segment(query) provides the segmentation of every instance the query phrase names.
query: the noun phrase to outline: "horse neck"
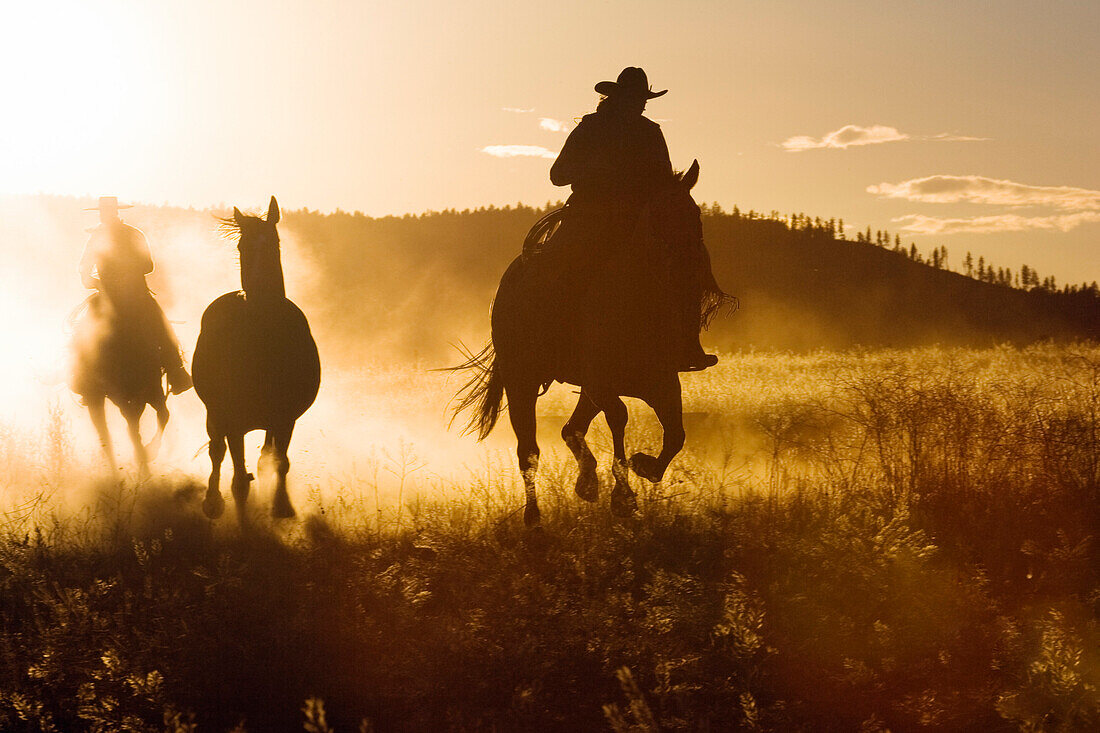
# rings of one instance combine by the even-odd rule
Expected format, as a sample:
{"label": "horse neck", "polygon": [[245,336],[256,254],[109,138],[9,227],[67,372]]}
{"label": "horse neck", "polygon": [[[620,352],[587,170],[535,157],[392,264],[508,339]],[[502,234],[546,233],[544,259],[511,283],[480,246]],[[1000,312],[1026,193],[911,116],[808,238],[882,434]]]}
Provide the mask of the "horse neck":
{"label": "horse neck", "polygon": [[279,251],[276,247],[272,252],[261,254],[247,260],[242,257],[241,266],[241,283],[247,299],[259,302],[265,302],[285,299],[285,286]]}
{"label": "horse neck", "polygon": [[673,196],[658,196],[651,199],[647,204],[638,220],[636,235],[648,236],[653,240],[667,244],[684,241],[690,236],[689,228],[690,224],[676,207],[686,206],[684,201]]}

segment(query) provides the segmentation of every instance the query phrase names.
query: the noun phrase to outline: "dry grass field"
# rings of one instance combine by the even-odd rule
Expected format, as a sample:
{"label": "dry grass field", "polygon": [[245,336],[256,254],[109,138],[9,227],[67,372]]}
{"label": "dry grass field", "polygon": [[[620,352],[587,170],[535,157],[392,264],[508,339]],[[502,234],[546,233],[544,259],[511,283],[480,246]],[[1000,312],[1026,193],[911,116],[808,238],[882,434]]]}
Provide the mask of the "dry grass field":
{"label": "dry grass field", "polygon": [[[378,421],[437,427],[371,451],[385,431],[341,430],[341,445],[360,444],[354,467],[323,462],[312,446],[291,471],[299,519],[272,525],[261,488],[250,527],[240,530],[229,517],[212,524],[201,515],[202,463],[162,461],[146,484],[98,478],[96,457],[79,438],[91,429],[58,406],[39,429],[7,425],[0,441],[0,486],[6,494],[0,528],[0,729],[13,731],[440,730],[1096,730],[1100,713],[1100,347],[1043,345],[1028,348],[881,350],[796,355],[756,352],[727,355],[717,369],[684,378],[689,444],[660,486],[633,479],[642,509],[625,521],[572,495],[573,464],[552,438],[574,395],[558,387],[540,402],[545,458],[538,482],[545,527],[534,534],[521,527],[522,494],[505,425],[490,445],[477,447],[444,430],[443,398],[457,386],[452,377],[420,370],[377,370],[329,377],[329,395],[377,404]],[[658,442],[655,423],[632,404],[631,450]],[[596,430],[591,442],[606,450],[606,433]]]}

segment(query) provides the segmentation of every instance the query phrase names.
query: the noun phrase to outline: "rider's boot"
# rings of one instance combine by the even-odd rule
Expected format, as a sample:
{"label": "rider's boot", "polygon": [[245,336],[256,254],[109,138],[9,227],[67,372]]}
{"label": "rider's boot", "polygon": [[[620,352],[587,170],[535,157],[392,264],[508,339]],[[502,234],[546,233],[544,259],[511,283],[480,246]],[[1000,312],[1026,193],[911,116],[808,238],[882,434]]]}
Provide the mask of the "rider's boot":
{"label": "rider's boot", "polygon": [[168,380],[169,390],[170,394],[180,394],[190,389],[193,385],[191,378],[183,364],[182,360],[177,355],[176,359],[170,361],[165,367]]}
{"label": "rider's boot", "polygon": [[677,367],[677,371],[700,371],[716,365],[718,361],[717,356],[705,353],[699,341],[700,322],[699,311],[699,298],[690,290],[691,295],[684,305],[681,325],[683,336],[683,346]]}
{"label": "rider's boot", "polygon": [[700,371],[715,365],[718,363],[718,357],[704,352],[700,344],[696,341],[693,347],[689,346],[683,354],[676,371]]}

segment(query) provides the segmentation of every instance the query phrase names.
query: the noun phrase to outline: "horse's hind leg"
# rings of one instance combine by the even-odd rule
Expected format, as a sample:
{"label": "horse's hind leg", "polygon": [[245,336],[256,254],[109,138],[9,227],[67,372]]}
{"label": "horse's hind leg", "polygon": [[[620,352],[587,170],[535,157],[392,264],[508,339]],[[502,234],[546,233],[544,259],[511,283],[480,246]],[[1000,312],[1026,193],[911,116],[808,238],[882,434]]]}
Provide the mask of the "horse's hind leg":
{"label": "horse's hind leg", "polygon": [[585,436],[592,421],[601,410],[582,388],[576,407],[561,431],[562,438],[573,454],[578,463],[579,472],[575,487],[576,494],[585,501],[594,502],[598,500],[599,484],[596,470],[597,462],[585,440]]}
{"label": "horse's hind leg", "polygon": [[210,440],[209,445],[209,455],[211,462],[211,472],[209,479],[207,492],[202,505],[204,513],[209,519],[217,519],[224,513],[225,501],[220,492],[220,477],[221,467],[226,451],[226,435],[216,430],[208,419],[207,429]]}
{"label": "horse's hind leg", "polygon": [[667,380],[662,382],[646,400],[654,410],[663,428],[663,440],[661,453],[656,457],[641,453],[635,453],[630,462],[631,466],[636,474],[654,483],[660,482],[669,464],[682,448],[685,440],[680,383],[677,375],[673,375]]}
{"label": "horse's hind leg", "polygon": [[541,517],[537,502],[535,483],[539,457],[539,449],[536,438],[536,424],[535,407],[538,391],[538,384],[511,385],[505,386],[509,416],[517,441],[517,452],[518,462],[524,484],[526,499],[524,518],[526,526],[533,527],[538,526]]}
{"label": "horse's hind leg", "polygon": [[226,436],[226,441],[231,457],[233,468],[233,474],[231,488],[237,511],[239,524],[244,525],[246,521],[246,503],[253,477],[247,470],[245,459],[244,438],[244,433],[231,433]]}
{"label": "horse's hind leg", "polygon": [[264,451],[268,451],[268,440],[270,443],[269,460],[273,462],[276,475],[276,488],[273,501],[272,510],[273,517],[281,519],[295,517],[295,511],[289,499],[286,480],[290,465],[287,455],[294,424],[290,424],[268,432],[268,437],[265,441]]}
{"label": "horse's hind leg", "polygon": [[101,447],[112,475],[117,475],[114,451],[105,415],[105,398],[101,396],[96,398],[89,398],[85,400],[91,420],[99,438]]}

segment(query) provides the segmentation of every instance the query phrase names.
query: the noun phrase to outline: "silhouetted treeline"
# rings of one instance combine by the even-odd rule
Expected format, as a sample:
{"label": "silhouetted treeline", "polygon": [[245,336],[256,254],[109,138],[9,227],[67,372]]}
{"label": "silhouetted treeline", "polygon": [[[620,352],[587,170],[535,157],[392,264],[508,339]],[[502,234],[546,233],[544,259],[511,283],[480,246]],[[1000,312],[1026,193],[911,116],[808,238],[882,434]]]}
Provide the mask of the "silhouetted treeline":
{"label": "silhouetted treeline", "polygon": [[[848,240],[843,220],[791,214],[727,211],[715,204],[702,206],[704,233],[719,283],[740,299],[741,309],[734,317],[717,319],[704,341],[708,348],[726,350],[748,347],[799,349],[892,345],[1023,343],[1045,339],[1100,338],[1100,297],[1096,284],[1061,287],[1026,264],[1015,271],[967,254],[961,261],[941,246],[924,253],[887,231],[861,231]],[[306,210],[286,211],[279,229],[291,254],[284,262],[289,290],[310,318],[327,360],[344,354],[355,362],[396,355],[438,365],[454,358],[453,342],[478,346],[488,337],[488,312],[500,275],[518,252],[529,227],[556,202],[539,207],[520,205],[378,218],[340,211],[329,214]],[[140,205],[125,218],[146,231],[158,266],[150,282],[174,319],[195,324],[209,298],[240,284],[229,254],[235,244],[219,239],[211,211]],[[93,217],[80,209],[95,202],[65,197],[32,196],[3,199],[5,216],[0,221],[0,240],[19,247],[5,250],[38,291],[63,299],[66,312],[84,296],[74,269]]]}
{"label": "silhouetted treeline", "polygon": [[[1049,338],[1067,339],[1100,337],[1100,298],[1095,284],[1057,289],[1052,277],[1042,279],[1026,264],[1016,273],[965,257],[962,273],[952,271],[946,246],[925,254],[886,232],[860,232],[855,242],[844,238],[843,220],[724,210],[718,205],[703,206],[704,233],[719,283],[741,299],[741,311],[731,318],[717,320],[707,338],[710,348],[728,349],[749,347],[797,349],[887,345],[1022,343]],[[538,208],[523,205],[378,218],[346,213],[291,212],[286,221],[322,268],[322,285],[330,294],[327,321],[341,333],[363,337],[382,346],[397,346],[425,359],[447,358],[450,341],[478,343],[488,335],[487,313],[501,272],[516,254],[530,225],[555,203]]]}

